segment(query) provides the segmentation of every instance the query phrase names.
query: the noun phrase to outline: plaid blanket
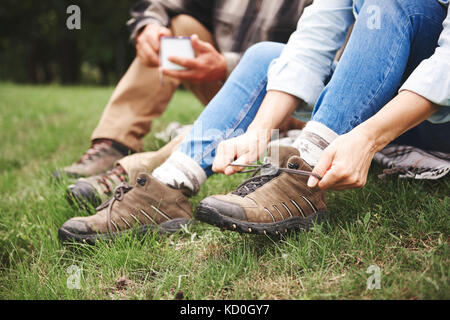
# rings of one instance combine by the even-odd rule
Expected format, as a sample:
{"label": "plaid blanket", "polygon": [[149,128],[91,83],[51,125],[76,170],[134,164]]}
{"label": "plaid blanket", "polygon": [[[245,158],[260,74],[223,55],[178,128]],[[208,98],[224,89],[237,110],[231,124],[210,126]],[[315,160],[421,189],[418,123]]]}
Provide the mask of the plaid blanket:
{"label": "plaid blanket", "polygon": [[[420,180],[435,180],[445,177],[450,171],[450,154],[439,152],[426,151],[409,146],[391,144],[387,146],[381,151],[375,154],[374,160],[385,168],[379,176],[380,180],[388,175],[398,174],[398,178],[412,178]],[[286,136],[278,140],[270,142],[285,146],[292,146],[295,140],[302,130],[293,130],[288,132]]]}
{"label": "plaid blanket", "polygon": [[393,144],[386,147],[375,155],[374,160],[386,168],[380,176],[378,177],[383,178],[387,175],[392,174],[399,174],[399,178],[412,178],[421,180],[425,179],[432,180],[437,180],[447,175],[450,170],[450,154],[438,152],[425,151],[411,146],[395,145]]}

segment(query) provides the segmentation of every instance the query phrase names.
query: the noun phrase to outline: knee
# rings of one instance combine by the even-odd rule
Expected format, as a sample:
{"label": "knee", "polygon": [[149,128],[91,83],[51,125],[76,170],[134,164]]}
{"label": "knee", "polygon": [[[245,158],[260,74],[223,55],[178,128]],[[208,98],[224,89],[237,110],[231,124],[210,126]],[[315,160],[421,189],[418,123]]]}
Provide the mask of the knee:
{"label": "knee", "polygon": [[180,14],[172,18],[170,22],[170,28],[174,36],[190,36],[196,33],[202,41],[212,42],[212,36],[208,29],[199,21],[193,17],[189,15],[184,14]]}
{"label": "knee", "polygon": [[253,45],[247,49],[242,59],[243,60],[259,63],[257,64],[269,64],[272,60],[277,58],[280,56],[281,52],[285,45],[281,43],[274,42],[270,42],[261,42]]}
{"label": "knee", "polygon": [[432,1],[416,0],[399,0],[385,1],[381,2],[381,4],[379,0],[366,0],[363,5],[366,9],[372,13],[376,13],[376,9],[383,15],[390,14],[396,21],[401,18],[408,19],[412,15],[424,15],[432,13],[441,6],[437,0]]}

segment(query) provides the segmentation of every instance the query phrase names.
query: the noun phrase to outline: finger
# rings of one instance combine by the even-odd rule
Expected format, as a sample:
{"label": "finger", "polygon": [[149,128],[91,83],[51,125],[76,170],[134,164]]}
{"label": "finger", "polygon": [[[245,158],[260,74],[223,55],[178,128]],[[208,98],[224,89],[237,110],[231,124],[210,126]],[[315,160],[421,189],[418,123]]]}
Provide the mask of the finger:
{"label": "finger", "polygon": [[323,177],[318,183],[318,187],[322,190],[333,189],[331,188],[339,187],[339,184],[342,182],[341,179],[342,178],[338,171],[335,167],[332,167],[331,169],[327,171]]}
{"label": "finger", "polygon": [[355,174],[355,175],[347,177],[343,177],[334,185],[332,187],[333,190],[344,190],[348,189],[361,188],[366,184],[367,178],[362,177],[358,174]]}
{"label": "finger", "polygon": [[[254,162],[250,160],[250,156],[249,153],[244,153],[246,154],[241,155],[234,161],[230,164],[244,164],[242,165],[248,164]],[[230,175],[234,173],[242,171],[245,168],[243,167],[236,166],[232,165],[230,165],[225,168],[224,172],[226,175]]]}
{"label": "finger", "polygon": [[218,147],[216,153],[216,154],[213,165],[213,171],[216,172],[225,172],[225,170],[229,165],[235,158],[236,154],[235,150],[234,143],[221,142]]}
{"label": "finger", "polygon": [[188,80],[194,82],[198,81],[198,73],[192,70],[172,70],[164,69],[163,67],[162,71],[164,75],[168,76],[182,80]]}
{"label": "finger", "polygon": [[245,153],[245,157],[243,157],[243,161],[246,161],[242,164],[247,164],[255,162],[259,158],[259,154],[261,150],[263,147],[261,144],[260,146],[261,140],[256,139],[254,140],[250,140],[245,148],[249,151]]}
{"label": "finger", "polygon": [[150,32],[145,35],[146,37],[144,38],[146,42],[150,43],[149,44],[156,53],[158,53],[160,49],[160,39],[161,35],[159,30],[157,31]]}
{"label": "finger", "polygon": [[168,36],[168,37],[172,36],[172,33],[170,29],[166,28],[161,28],[158,30],[159,38],[160,38],[164,36]]}
{"label": "finger", "polygon": [[198,35],[195,34],[191,36],[191,43],[193,48],[195,52],[200,53],[215,51],[216,51],[214,47],[209,43],[201,40],[199,39]]}
{"label": "finger", "polygon": [[358,186],[356,186],[353,184],[344,184],[338,183],[329,188],[336,191],[342,191],[344,190],[358,188]]}
{"label": "finger", "polygon": [[198,63],[195,59],[179,57],[175,56],[172,56],[168,57],[168,60],[174,63],[182,66],[188,69],[194,69],[198,67]]}
{"label": "finger", "polygon": [[[331,151],[327,150],[322,153],[322,155],[317,164],[314,168],[312,172],[320,176],[320,177],[324,177],[326,174],[327,170],[331,167],[334,156],[334,152],[329,152]],[[316,177],[312,176],[310,176],[307,183],[308,187],[312,188],[316,186],[319,182],[319,181]]]}
{"label": "finger", "polygon": [[152,45],[156,52],[159,54],[159,52],[161,44],[161,38],[165,36],[169,36],[168,37],[172,36],[172,34],[170,30],[166,28],[161,28],[153,35],[152,36]]}
{"label": "finger", "polygon": [[136,49],[136,53],[142,64],[147,66],[150,65],[150,61],[147,55],[142,47],[143,46],[138,43],[137,42]]}
{"label": "finger", "polygon": [[139,45],[140,52],[140,57],[144,58],[143,59],[144,64],[151,66],[155,66],[159,65],[159,60],[157,55],[151,47],[150,47],[148,43],[144,42],[140,42]]}
{"label": "finger", "polygon": [[237,147],[235,142],[234,141],[230,143],[224,143],[223,145],[222,156],[220,160],[219,164],[225,174],[226,173],[230,174],[234,171],[232,169],[230,173],[230,170],[229,165],[236,159],[237,155]]}

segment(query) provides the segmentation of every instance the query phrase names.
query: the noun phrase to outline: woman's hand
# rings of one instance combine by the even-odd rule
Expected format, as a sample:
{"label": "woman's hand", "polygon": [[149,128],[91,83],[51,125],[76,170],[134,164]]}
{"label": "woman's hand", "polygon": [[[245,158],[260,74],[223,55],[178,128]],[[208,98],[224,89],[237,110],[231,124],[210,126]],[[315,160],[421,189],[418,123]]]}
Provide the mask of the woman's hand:
{"label": "woman's hand", "polygon": [[340,190],[363,187],[366,184],[368,172],[373,158],[377,149],[374,145],[374,141],[361,130],[354,129],[350,132],[340,136],[333,141],[324,151],[318,163],[314,168],[313,172],[323,177],[319,182],[317,178],[311,176],[308,181],[308,186],[313,187],[318,184],[319,188],[323,190],[331,189],[336,190]]}
{"label": "woman's hand", "polygon": [[299,98],[283,92],[270,89],[267,93],[254,119],[247,129],[246,133],[238,137],[223,141],[218,145],[212,168],[214,172],[230,175],[243,169],[242,167],[230,166],[232,162],[239,164],[249,164],[254,162],[259,159],[264,152],[270,140],[273,129],[279,128],[283,122],[295,109],[301,101]]}
{"label": "woman's hand", "polygon": [[212,168],[214,172],[230,175],[243,169],[242,167],[230,166],[232,162],[239,164],[249,164],[255,162],[265,151],[271,137],[271,130],[278,128],[283,122],[294,110],[299,104],[301,100],[294,96],[280,91],[270,90],[266,95],[254,119],[247,129],[246,133],[238,137],[223,141],[218,146]]}
{"label": "woman's hand", "polygon": [[411,91],[403,90],[373,116],[346,134],[342,135],[335,140],[325,149],[321,158],[315,167],[313,172],[323,177],[320,182],[312,176],[308,182],[308,186],[313,187],[317,185],[324,190],[329,189],[340,190],[361,187],[365,185],[369,168],[375,153],[383,149],[386,145],[405,132],[431,116],[439,107],[425,98]]}
{"label": "woman's hand", "polygon": [[212,168],[213,171],[217,173],[225,173],[226,175],[230,175],[243,169],[242,167],[231,166],[230,164],[234,162],[238,164],[249,164],[254,162],[259,159],[266,149],[270,139],[269,130],[248,130],[245,134],[228,140],[222,141],[218,146]]}

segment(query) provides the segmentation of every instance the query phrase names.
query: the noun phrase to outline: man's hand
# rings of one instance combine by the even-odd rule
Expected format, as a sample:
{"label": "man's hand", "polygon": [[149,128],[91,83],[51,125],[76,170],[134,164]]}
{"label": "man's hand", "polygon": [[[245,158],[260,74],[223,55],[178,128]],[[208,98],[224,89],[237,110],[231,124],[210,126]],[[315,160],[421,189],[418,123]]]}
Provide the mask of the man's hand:
{"label": "man's hand", "polygon": [[187,70],[171,70],[163,69],[163,74],[169,76],[183,80],[185,80],[196,83],[213,81],[226,79],[227,65],[225,57],[221,54],[210,44],[199,39],[197,35],[192,35],[191,40],[192,46],[197,56],[193,59],[178,57],[168,57],[168,60],[179,65],[184,66]]}
{"label": "man's hand", "polygon": [[240,136],[227,140],[223,141],[218,145],[215,158],[213,163],[212,170],[217,173],[225,173],[226,175],[230,175],[243,169],[242,167],[230,166],[231,162],[236,162],[238,164],[249,164],[254,162],[260,158],[260,157],[265,151],[270,140],[270,135],[268,130],[251,130]]}
{"label": "man's hand", "polygon": [[160,63],[159,61],[160,39],[163,36],[172,36],[172,33],[170,29],[161,26],[153,23],[147,25],[137,38],[136,45],[137,55],[140,59],[143,64],[149,67],[158,67]]}

